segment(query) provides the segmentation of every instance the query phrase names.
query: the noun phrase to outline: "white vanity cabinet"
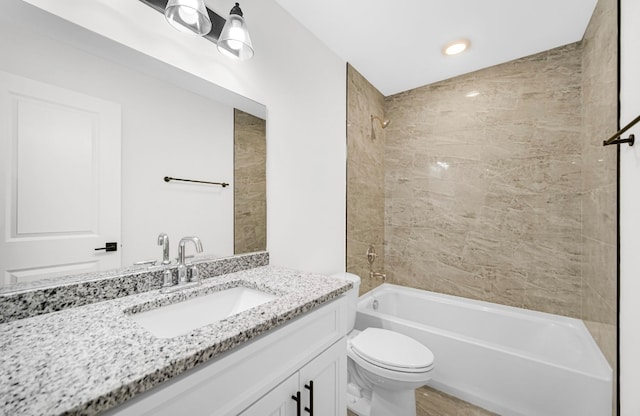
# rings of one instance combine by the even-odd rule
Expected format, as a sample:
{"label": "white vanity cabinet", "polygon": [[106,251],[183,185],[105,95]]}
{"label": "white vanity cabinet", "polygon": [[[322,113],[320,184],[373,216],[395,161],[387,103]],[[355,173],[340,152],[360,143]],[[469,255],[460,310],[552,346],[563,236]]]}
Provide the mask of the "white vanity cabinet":
{"label": "white vanity cabinet", "polygon": [[[249,416],[288,415],[297,416],[297,406],[292,397],[300,393],[301,406],[299,414],[307,416],[344,416],[346,412],[346,298],[340,297],[256,338],[226,353],[173,378],[105,413],[109,415],[129,416],[152,415],[156,416],[195,415],[217,416],[238,415]],[[311,381],[313,385],[313,414],[304,409],[310,409],[311,389]]]}
{"label": "white vanity cabinet", "polygon": [[342,416],[346,411],[346,403],[344,399],[344,392],[346,388],[346,339],[342,338],[294,374],[261,398],[247,409],[241,413],[241,416],[309,416],[331,415]]}
{"label": "white vanity cabinet", "polygon": [[299,374],[297,373],[288,378],[283,382],[252,405],[249,408],[242,412],[240,416],[297,416],[299,411],[296,404],[293,400],[292,392],[298,391],[299,381]]}

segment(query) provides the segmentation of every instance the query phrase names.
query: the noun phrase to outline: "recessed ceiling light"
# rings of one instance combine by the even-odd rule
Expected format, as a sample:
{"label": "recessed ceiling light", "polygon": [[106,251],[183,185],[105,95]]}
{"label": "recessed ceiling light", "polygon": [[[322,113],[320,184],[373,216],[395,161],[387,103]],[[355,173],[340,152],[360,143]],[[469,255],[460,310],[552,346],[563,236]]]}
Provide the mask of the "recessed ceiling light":
{"label": "recessed ceiling light", "polygon": [[476,97],[480,95],[480,92],[476,90],[474,90],[465,94],[465,97],[470,98]]}
{"label": "recessed ceiling light", "polygon": [[470,47],[470,41],[467,39],[460,39],[449,43],[444,46],[441,52],[446,55],[455,55],[463,52]]}

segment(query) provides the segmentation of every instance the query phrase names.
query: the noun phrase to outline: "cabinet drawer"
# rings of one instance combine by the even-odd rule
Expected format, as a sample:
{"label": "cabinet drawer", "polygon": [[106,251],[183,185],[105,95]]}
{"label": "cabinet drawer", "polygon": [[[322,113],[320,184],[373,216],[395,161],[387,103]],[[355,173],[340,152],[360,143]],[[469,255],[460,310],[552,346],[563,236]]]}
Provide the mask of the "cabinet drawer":
{"label": "cabinet drawer", "polygon": [[138,396],[107,413],[111,415],[172,415],[182,414],[197,415],[233,415],[238,413],[296,371],[303,365],[346,334],[345,297],[340,297],[330,303],[296,318],[286,325],[268,332],[245,344],[164,383]]}

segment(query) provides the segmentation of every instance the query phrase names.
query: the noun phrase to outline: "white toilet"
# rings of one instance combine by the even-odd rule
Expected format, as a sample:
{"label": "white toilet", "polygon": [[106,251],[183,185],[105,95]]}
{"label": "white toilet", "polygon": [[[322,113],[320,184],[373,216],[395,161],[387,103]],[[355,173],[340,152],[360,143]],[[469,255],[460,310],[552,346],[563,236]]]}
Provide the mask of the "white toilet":
{"label": "white toilet", "polygon": [[434,355],[429,349],[414,339],[400,333],[378,328],[367,328],[361,331],[354,329],[356,316],[360,279],[357,275],[349,273],[340,273],[332,276],[353,282],[353,289],[346,294],[349,300],[347,358],[348,356],[348,380],[347,403],[349,410],[360,416],[416,416],[415,389],[424,385],[432,376],[434,365]]}

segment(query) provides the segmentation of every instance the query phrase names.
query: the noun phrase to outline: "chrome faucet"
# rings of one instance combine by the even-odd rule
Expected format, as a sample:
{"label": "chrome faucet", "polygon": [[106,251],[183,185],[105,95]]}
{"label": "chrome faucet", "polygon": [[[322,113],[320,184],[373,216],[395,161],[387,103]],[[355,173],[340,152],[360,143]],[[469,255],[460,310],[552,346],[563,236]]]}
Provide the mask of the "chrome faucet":
{"label": "chrome faucet", "polygon": [[160,233],[158,237],[158,245],[162,245],[163,249],[163,259],[161,263],[163,265],[169,265],[171,262],[169,252],[169,238],[167,234],[165,233]]}
{"label": "chrome faucet", "polygon": [[[202,245],[198,237],[185,237],[180,240],[178,248],[178,285],[183,285],[187,284],[189,280],[187,267],[185,264],[185,247],[186,243],[190,241],[193,242],[196,248],[196,252],[200,253],[203,252]],[[192,273],[192,281],[197,283],[198,279],[197,267],[196,269],[193,265],[191,269]]]}

